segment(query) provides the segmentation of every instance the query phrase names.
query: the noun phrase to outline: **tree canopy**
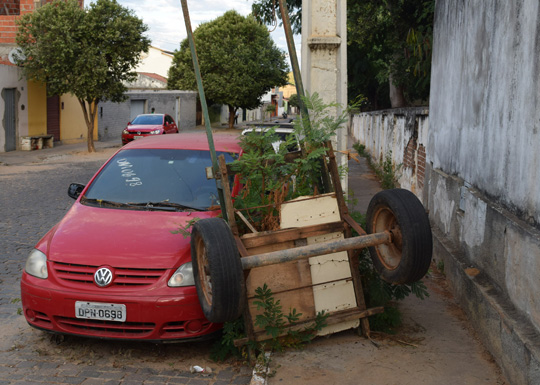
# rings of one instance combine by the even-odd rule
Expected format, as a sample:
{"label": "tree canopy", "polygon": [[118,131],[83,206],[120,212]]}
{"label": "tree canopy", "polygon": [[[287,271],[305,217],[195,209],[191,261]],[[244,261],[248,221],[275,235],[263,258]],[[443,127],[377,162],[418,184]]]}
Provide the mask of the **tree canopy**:
{"label": "tree canopy", "polygon": [[[427,102],[429,95],[433,16],[435,0],[347,0],[348,53],[348,87],[350,104],[360,101],[363,109],[378,109],[392,107],[401,107],[418,101]],[[277,0],[254,0],[252,11],[258,20],[267,25],[274,25],[280,17]],[[301,14],[302,0],[287,0],[292,26],[296,34],[301,32]]]}
{"label": "tree canopy", "polygon": [[369,108],[375,109],[391,107],[402,107],[417,101],[427,101],[429,93],[434,0],[365,0],[358,2],[349,0],[347,13],[348,17],[348,52],[349,100],[364,96],[368,99]]}
{"label": "tree canopy", "polygon": [[[281,14],[277,0],[254,0],[252,7],[252,13],[258,21],[266,25],[273,25],[277,27],[277,20],[281,18]],[[302,0],[285,0],[290,14],[289,16],[293,33],[300,34],[301,32],[302,4]]]}
{"label": "tree canopy", "polygon": [[[243,17],[235,11],[230,11],[212,21],[200,25],[193,33],[206,98],[213,103],[229,105],[229,127],[233,126],[235,113],[238,108],[252,109],[261,105],[261,99],[273,86],[286,86],[288,79],[288,66],[283,52],[276,47],[266,27],[260,24],[251,16]],[[180,50],[175,52],[173,62],[168,75],[168,89],[197,90],[196,81],[189,43],[186,38],[181,44]]]}
{"label": "tree canopy", "polygon": [[93,133],[98,103],[107,100],[118,102],[125,99],[124,93],[126,89],[123,82],[133,81],[137,76],[133,69],[140,59],[141,52],[147,52],[151,40],[143,35],[149,29],[132,11],[119,5],[115,0],[97,0],[86,10],[82,9],[76,0],[61,1],[55,0],[32,13],[23,15],[18,21],[17,43],[21,49],[18,61],[28,79],[46,84],[48,95],[72,94],[78,99],[81,105],[88,131],[88,152],[94,152]]}

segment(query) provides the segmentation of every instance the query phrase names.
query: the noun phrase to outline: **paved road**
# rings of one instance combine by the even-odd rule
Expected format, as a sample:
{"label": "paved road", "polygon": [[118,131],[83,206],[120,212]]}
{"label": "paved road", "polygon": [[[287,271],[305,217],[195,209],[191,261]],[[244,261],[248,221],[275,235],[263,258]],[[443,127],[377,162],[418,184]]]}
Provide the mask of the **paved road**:
{"label": "paved road", "polygon": [[[207,385],[246,384],[250,382],[251,370],[234,362],[218,364],[208,359],[212,343],[158,345],[125,342],[119,343],[70,337],[66,338],[55,337],[29,327],[20,313],[20,277],[27,255],[39,239],[62,217],[73,202],[67,195],[67,186],[72,182],[86,183],[114,149],[106,149],[95,155],[80,154],[76,160],[73,155],[61,155],[43,150],[43,155],[48,157],[32,164],[26,163],[22,157],[36,157],[38,150],[28,154],[11,154],[0,156],[0,323],[0,384],[150,384],[172,384]],[[207,377],[198,374],[192,374],[189,369],[191,365],[208,366],[213,372]]]}

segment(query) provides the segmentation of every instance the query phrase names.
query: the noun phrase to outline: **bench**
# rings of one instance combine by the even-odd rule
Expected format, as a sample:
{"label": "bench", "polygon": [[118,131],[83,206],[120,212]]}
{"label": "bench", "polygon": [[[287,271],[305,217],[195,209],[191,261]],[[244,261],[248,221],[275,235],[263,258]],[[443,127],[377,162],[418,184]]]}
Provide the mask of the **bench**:
{"label": "bench", "polygon": [[32,150],[36,150],[44,148],[53,148],[54,135],[36,135],[34,136],[24,136],[20,138],[21,144],[21,150],[29,151]]}

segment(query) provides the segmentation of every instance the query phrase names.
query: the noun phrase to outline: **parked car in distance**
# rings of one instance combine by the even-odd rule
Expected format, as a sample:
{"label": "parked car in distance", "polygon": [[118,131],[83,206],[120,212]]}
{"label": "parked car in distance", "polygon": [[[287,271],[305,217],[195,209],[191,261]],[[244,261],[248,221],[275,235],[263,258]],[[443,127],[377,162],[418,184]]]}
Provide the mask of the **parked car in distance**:
{"label": "parked car in distance", "polygon": [[[220,215],[218,194],[215,181],[206,177],[206,168],[212,165],[206,133],[186,133],[185,135],[157,136],[131,142],[116,152],[100,169],[86,186],[74,183],[69,186],[68,194],[76,200],[63,219],[44,236],[30,253],[21,280],[21,297],[24,317],[31,326],[48,332],[111,339],[143,340],[161,342],[206,338],[220,329],[222,325],[209,322],[204,316],[198,298],[192,270],[189,232],[193,221]],[[224,155],[228,163],[242,154],[237,135],[214,135],[214,143],[217,155]],[[238,194],[239,184],[232,179],[232,195]]]}
{"label": "parked car in distance", "polygon": [[133,140],[152,135],[157,135],[177,133],[179,132],[176,124],[171,116],[166,114],[143,114],[137,116],[133,121],[129,122],[122,133],[122,144],[124,145]]}
{"label": "parked car in distance", "polygon": [[277,140],[271,144],[275,152],[278,152],[279,148],[281,144],[288,141],[290,142],[287,148],[288,151],[291,152],[300,150],[300,146],[298,138],[293,127],[256,127],[254,128],[248,128],[243,130],[241,134],[242,135],[267,133],[270,129],[272,129]]}

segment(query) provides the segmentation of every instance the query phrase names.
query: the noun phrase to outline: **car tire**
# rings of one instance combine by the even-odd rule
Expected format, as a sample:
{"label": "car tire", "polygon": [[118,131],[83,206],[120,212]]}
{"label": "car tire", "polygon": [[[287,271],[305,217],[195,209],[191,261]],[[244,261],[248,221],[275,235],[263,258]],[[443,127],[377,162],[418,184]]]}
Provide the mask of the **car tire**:
{"label": "car tire", "polygon": [[194,277],[198,296],[204,315],[209,321],[217,323],[232,321],[240,317],[243,311],[245,302],[245,288],[244,277],[239,254],[234,237],[226,221],[221,218],[208,218],[197,221],[194,225],[191,235],[191,251]]}
{"label": "car tire", "polygon": [[392,189],[379,192],[372,199],[368,207],[366,231],[370,234],[388,231],[392,232],[392,243],[369,247],[369,252],[375,268],[385,281],[395,284],[408,284],[420,280],[427,272],[431,263],[432,255],[432,234],[428,216],[421,202],[412,192],[404,189]]}

